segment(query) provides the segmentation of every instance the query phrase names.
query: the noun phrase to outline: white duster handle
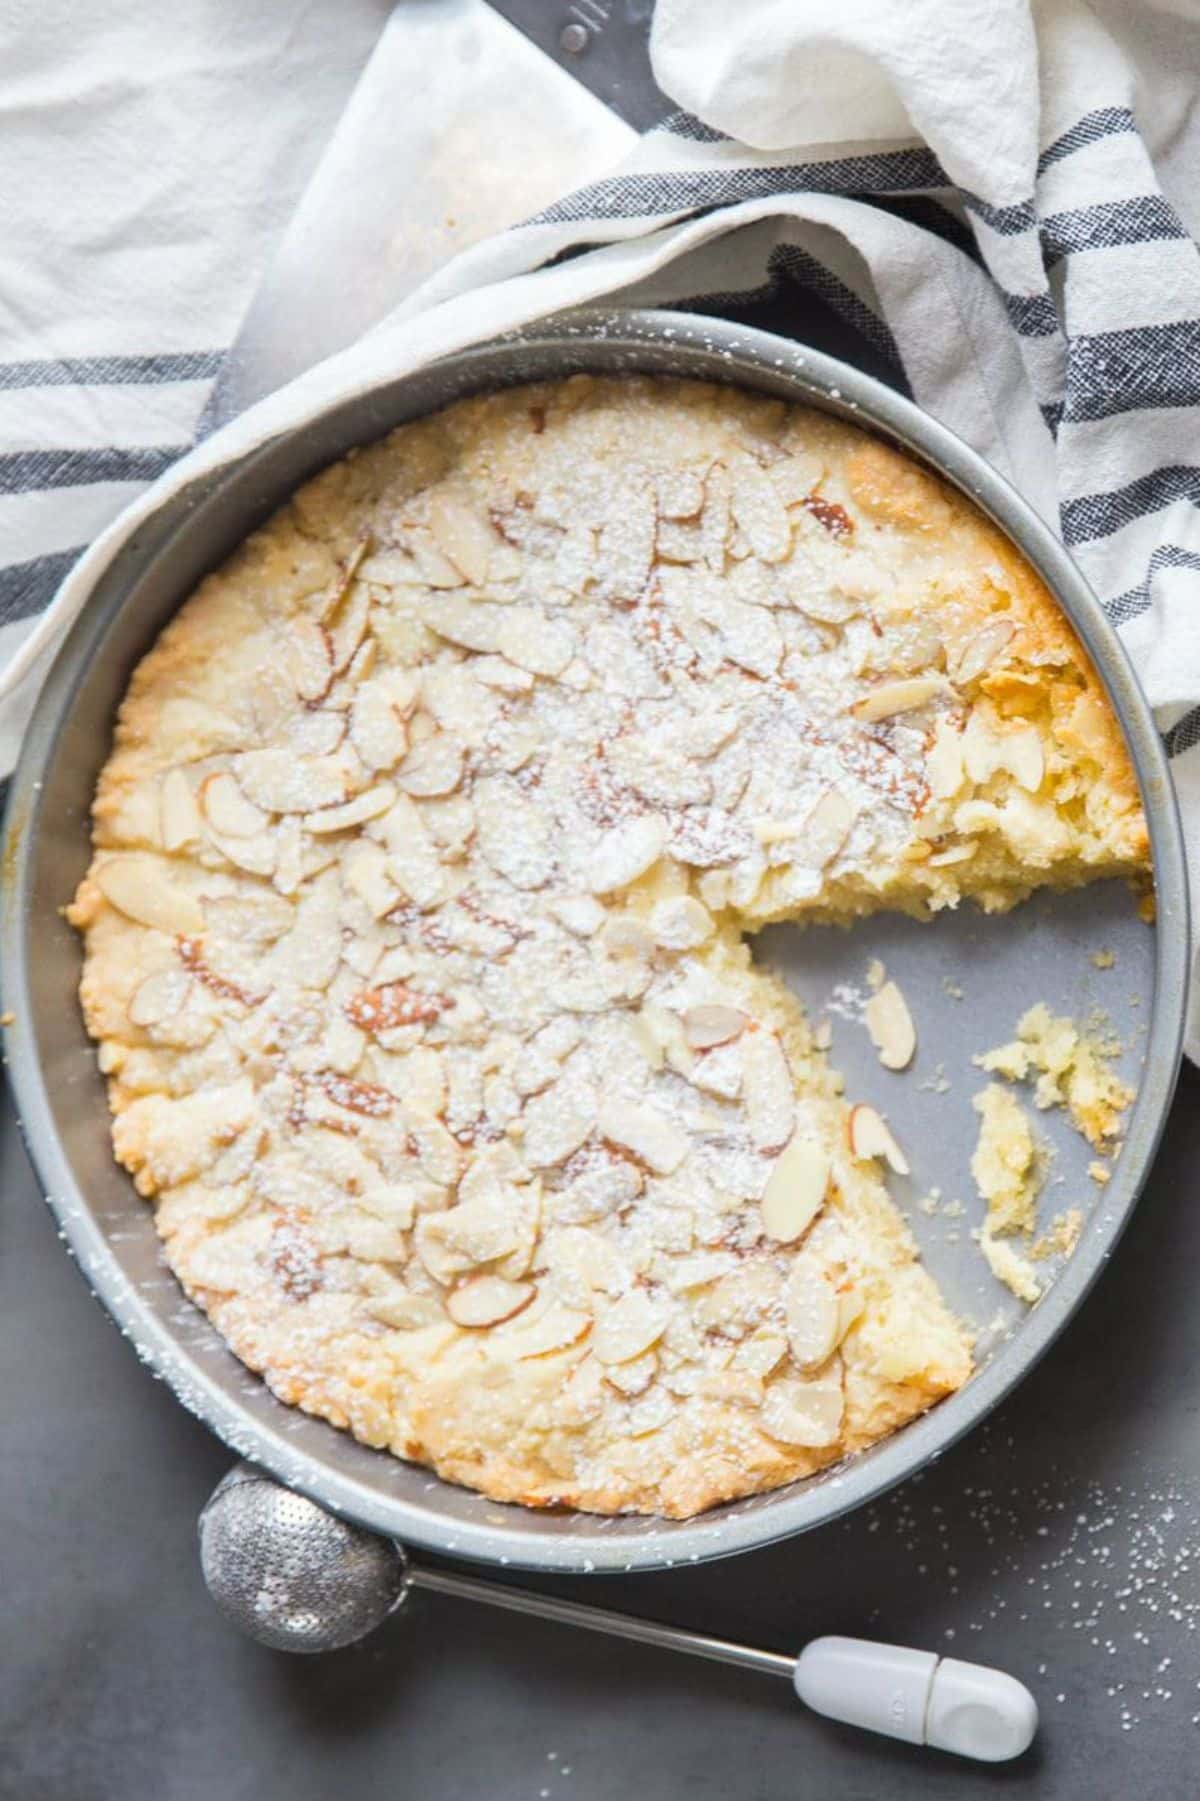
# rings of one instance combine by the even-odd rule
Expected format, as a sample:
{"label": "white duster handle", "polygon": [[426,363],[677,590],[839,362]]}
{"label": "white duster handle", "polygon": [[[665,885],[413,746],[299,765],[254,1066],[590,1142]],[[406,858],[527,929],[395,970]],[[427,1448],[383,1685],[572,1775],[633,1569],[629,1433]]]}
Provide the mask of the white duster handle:
{"label": "white duster handle", "polygon": [[925,1744],[983,1761],[1003,1761],[1020,1755],[1032,1742],[1038,1723],[1037,1705],[1025,1686],[1004,1672],[914,1649],[843,1637],[824,1637],[811,1642],[798,1657],[793,1678],[797,1694],[806,1705],[826,1716],[915,1744]]}

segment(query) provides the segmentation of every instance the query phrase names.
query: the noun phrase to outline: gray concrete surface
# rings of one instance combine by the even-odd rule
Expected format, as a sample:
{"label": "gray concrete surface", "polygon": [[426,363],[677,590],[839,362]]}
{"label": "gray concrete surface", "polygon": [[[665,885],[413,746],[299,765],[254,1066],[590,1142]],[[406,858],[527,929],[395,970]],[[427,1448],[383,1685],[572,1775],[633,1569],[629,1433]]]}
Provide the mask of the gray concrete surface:
{"label": "gray concrete surface", "polygon": [[1200,1791],[1200,1667],[1193,1628],[1200,1613],[1200,1312],[1193,1297],[1200,1258],[1200,1077],[1186,1073],[1152,1182],[1114,1263],[1066,1335],[1000,1414],[932,1471],[851,1520],[734,1562],[660,1575],[556,1585],[600,1601],[789,1650],[820,1631],[870,1632],[1002,1664],[1032,1684],[1044,1712],[1038,1746],[1016,1765],[987,1770],[866,1738],[802,1714],[785,1685],[425,1596],[362,1647],[319,1660],[293,1660],[241,1641],[210,1607],[195,1559],[195,1515],[230,1459],[139,1364],[86,1291],[41,1203],[10,1118],[0,1124],[0,1799],[10,1801],[446,1801],[791,1800],[886,1801],[1010,1793],[1024,1801],[1188,1801]]}

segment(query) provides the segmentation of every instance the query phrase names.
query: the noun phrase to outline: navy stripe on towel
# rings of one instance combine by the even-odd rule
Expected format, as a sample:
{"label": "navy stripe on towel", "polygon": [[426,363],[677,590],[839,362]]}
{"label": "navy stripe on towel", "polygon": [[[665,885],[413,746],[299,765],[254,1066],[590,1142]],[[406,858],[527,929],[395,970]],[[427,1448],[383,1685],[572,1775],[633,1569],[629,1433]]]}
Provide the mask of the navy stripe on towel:
{"label": "navy stripe on towel", "polygon": [[221,368],[225,353],[218,351],[197,351],[176,354],[100,356],[0,363],[0,389],[18,389],[59,386],[153,385],[214,378]]}
{"label": "navy stripe on towel", "polygon": [[8,624],[42,611],[49,603],[58,587],[83,550],[81,545],[63,552],[0,568],[0,624]]}
{"label": "navy stripe on towel", "polygon": [[1061,514],[1064,540],[1069,545],[1092,541],[1108,536],[1140,518],[1181,501],[1200,508],[1200,467],[1185,464],[1164,466],[1138,478],[1121,488],[1080,497],[1062,504]]}
{"label": "navy stripe on towel", "polygon": [[176,446],[129,448],[117,446],[89,449],[40,449],[0,453],[0,493],[15,493],[82,486],[106,482],[150,482],[169,468],[190,446],[182,444]]}

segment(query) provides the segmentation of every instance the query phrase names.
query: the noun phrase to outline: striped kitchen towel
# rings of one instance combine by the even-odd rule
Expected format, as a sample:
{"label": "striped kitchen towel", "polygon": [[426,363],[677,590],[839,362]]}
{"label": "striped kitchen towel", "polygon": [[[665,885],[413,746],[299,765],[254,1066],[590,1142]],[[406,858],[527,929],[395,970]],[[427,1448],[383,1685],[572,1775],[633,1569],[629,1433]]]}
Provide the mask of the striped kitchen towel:
{"label": "striped kitchen towel", "polygon": [[[361,340],[194,448],[100,536],[11,657],[0,690],[0,725],[15,739],[48,656],[99,570],[160,496],[347,394],[460,347],[577,304],[601,300],[713,307],[795,289],[814,290],[867,336],[919,402],[995,464],[1061,532],[1127,644],[1165,736],[1183,806],[1193,875],[1200,874],[1200,383],[1200,214],[1200,121],[1193,119],[1200,27],[1169,5],[1012,0],[846,0],[833,20],[811,0],[659,0],[654,45],[660,85],[688,108],[645,137],[626,165],[519,227],[465,251]],[[71,490],[73,465],[90,487],[154,474],[173,448],[70,444],[59,451],[0,456],[0,491],[19,483],[41,503]],[[43,607],[58,566],[41,560],[34,530],[0,583],[0,625]],[[1189,1049],[1200,1054],[1200,1007],[1194,1006]],[[44,543],[50,559],[67,549],[61,528]],[[103,524],[100,499],[85,531]]]}

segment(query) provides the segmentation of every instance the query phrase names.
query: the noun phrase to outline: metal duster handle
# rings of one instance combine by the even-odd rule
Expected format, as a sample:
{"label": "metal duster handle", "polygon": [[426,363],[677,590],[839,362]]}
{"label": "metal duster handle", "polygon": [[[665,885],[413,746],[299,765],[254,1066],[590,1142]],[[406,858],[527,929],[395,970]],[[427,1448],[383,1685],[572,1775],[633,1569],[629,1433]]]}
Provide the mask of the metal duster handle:
{"label": "metal duster handle", "polygon": [[790,1680],[803,1703],[830,1717],[913,1743],[926,1744],[986,1761],[1004,1761],[1025,1751],[1037,1728],[1037,1709],[1030,1692],[1006,1673],[908,1648],[832,1636],[812,1641],[798,1658],[457,1572],[414,1566],[401,1545],[336,1517],[247,1464],[240,1464],[219,1485],[199,1518],[201,1563],[209,1591],[226,1616],[254,1638],[274,1648],[309,1653],[344,1646],[364,1636],[403,1603],[413,1586]]}
{"label": "metal duster handle", "polygon": [[796,1669],[797,1658],[584,1604],[572,1602],[496,1582],[437,1569],[410,1567],[411,1586],[462,1599],[480,1601],[496,1607],[637,1642],[792,1680]]}

